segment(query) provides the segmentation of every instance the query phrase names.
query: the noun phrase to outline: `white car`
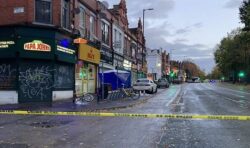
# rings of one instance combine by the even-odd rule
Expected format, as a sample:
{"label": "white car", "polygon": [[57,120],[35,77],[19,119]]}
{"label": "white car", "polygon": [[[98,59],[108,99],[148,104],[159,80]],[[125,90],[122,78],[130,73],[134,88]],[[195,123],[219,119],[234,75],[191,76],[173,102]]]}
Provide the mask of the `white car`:
{"label": "white car", "polygon": [[157,91],[157,84],[156,84],[151,80],[147,79],[143,78],[145,79],[138,79],[134,85],[133,84],[133,89],[135,90],[142,91],[146,91],[150,93],[156,93]]}

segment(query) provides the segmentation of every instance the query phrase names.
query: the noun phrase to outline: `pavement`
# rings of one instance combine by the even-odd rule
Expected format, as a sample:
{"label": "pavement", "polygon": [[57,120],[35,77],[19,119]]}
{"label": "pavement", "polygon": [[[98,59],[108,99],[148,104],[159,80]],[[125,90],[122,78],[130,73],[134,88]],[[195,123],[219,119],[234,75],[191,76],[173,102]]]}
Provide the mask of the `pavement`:
{"label": "pavement", "polygon": [[[232,121],[212,120],[168,119],[158,118],[148,119],[144,118],[110,117],[91,117],[69,116],[52,116],[30,115],[0,115],[0,127],[1,131],[0,138],[0,145],[18,145],[18,147],[53,148],[59,148],[63,147],[70,148],[114,148],[118,147],[125,148],[199,148],[250,148],[250,121]],[[250,93],[237,87],[233,88],[221,84],[201,83],[192,83],[190,84],[174,85],[151,97],[145,102],[132,107],[110,110],[107,112],[130,113],[139,113],[196,114],[225,115],[250,115]]]}
{"label": "pavement", "polygon": [[223,83],[219,83],[216,85],[223,87],[234,89],[237,89],[238,90],[250,92],[250,84],[246,85],[247,84],[242,84],[236,83],[234,84],[226,82],[221,82]]}
{"label": "pavement", "polygon": [[[92,111],[90,112],[105,110],[105,111],[110,110],[114,110],[124,108],[133,107],[140,104],[147,102],[147,100],[153,97],[157,94],[144,94],[142,93],[140,98],[135,100],[129,99],[128,98],[122,99],[112,100],[114,101],[106,100],[98,102],[95,100],[92,102],[85,102],[73,103],[71,99],[67,100],[57,101],[50,103],[30,103],[16,104],[12,104],[0,105],[0,110],[33,110],[52,111]],[[164,91],[164,89],[158,89],[158,93],[160,93]]]}

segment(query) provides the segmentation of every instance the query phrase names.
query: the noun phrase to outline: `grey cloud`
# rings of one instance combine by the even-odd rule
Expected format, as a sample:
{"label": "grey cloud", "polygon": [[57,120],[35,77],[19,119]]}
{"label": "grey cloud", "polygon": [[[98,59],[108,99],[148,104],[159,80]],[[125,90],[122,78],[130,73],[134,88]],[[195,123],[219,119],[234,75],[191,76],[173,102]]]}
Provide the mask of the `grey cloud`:
{"label": "grey cloud", "polygon": [[227,8],[231,9],[235,8],[239,8],[243,0],[228,0],[224,6],[224,8]]}
{"label": "grey cloud", "polygon": [[192,25],[194,28],[199,28],[203,27],[203,25],[200,21],[199,23],[196,23]]}
{"label": "grey cloud", "polygon": [[180,42],[181,43],[188,42],[188,40],[186,39],[181,38],[177,38],[177,39],[173,41],[176,43]]}
{"label": "grey cloud", "polygon": [[[143,9],[151,8],[155,9],[151,11],[145,11],[145,23],[154,21],[154,20],[167,18],[169,13],[169,12],[173,10],[175,5],[174,0],[147,0],[149,1],[141,0],[127,0],[128,15],[129,19],[130,26],[136,26],[137,24],[138,18],[142,18],[143,14]],[[131,18],[135,18],[136,19],[132,19],[133,21],[132,20],[131,22]]]}
{"label": "grey cloud", "polygon": [[185,28],[177,29],[175,32],[175,34],[178,34],[176,35],[181,34],[185,34],[192,31],[192,30],[198,28],[200,28],[204,25],[200,22],[198,23],[196,23],[192,25],[184,27]]}
{"label": "grey cloud", "polygon": [[183,28],[176,30],[175,34],[183,34],[187,33],[191,31],[190,27],[185,27],[187,28]]}

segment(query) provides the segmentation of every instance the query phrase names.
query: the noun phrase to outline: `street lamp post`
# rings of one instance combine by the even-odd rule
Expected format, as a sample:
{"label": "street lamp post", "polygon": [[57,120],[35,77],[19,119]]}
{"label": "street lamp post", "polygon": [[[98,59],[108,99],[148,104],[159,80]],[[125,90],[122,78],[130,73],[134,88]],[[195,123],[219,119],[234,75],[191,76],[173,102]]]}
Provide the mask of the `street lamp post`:
{"label": "street lamp post", "polygon": [[143,39],[144,45],[142,52],[142,68],[144,64],[144,60],[143,56],[146,44],[145,46],[145,38],[144,31],[145,33],[144,29],[145,30],[144,24],[145,16],[145,11],[149,11],[154,10],[153,8],[149,8],[147,9],[143,9],[143,31],[142,29],[143,35],[143,37],[144,41]]}
{"label": "street lamp post", "polygon": [[153,8],[149,8],[147,9],[143,9],[143,34],[143,36],[145,31],[144,30],[145,29],[144,25],[145,15],[145,11],[149,11],[154,10]]}

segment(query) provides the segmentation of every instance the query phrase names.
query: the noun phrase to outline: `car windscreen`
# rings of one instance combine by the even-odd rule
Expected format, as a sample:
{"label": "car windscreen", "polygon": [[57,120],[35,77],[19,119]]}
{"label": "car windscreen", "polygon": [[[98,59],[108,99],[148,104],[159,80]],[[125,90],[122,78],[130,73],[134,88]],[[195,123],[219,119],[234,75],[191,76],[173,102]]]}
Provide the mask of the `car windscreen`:
{"label": "car windscreen", "polygon": [[148,80],[137,80],[138,83],[148,83],[150,81]]}

